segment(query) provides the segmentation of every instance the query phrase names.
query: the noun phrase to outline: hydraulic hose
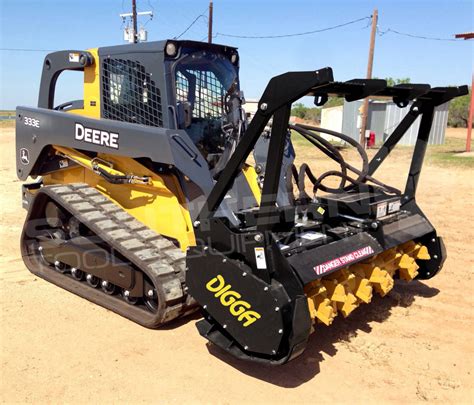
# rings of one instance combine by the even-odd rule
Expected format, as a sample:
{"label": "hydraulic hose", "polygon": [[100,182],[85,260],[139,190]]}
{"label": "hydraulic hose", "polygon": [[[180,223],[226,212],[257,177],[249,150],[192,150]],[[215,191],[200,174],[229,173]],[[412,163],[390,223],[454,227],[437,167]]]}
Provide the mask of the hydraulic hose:
{"label": "hydraulic hose", "polygon": [[[350,137],[344,134],[324,128],[320,128],[302,124],[288,126],[292,129],[296,131],[330,158],[339,163],[341,167],[341,171],[327,171],[317,178],[315,178],[308,165],[304,164],[301,166],[297,182],[300,193],[300,198],[307,198],[309,197],[304,190],[304,175],[307,174],[310,180],[314,184],[313,191],[314,195],[319,189],[325,192],[338,193],[348,191],[357,185],[364,184],[369,181],[381,188],[386,192],[398,195],[402,193],[397,189],[387,185],[369,175],[368,176],[369,167],[367,154],[360,144]],[[321,136],[313,132],[325,133],[343,140],[356,148],[362,160],[362,169],[360,170],[346,162],[337,148]],[[323,185],[321,181],[332,176],[341,177],[341,182],[338,188],[331,188]],[[347,169],[358,175],[356,180],[347,175]],[[345,186],[348,181],[351,185]]]}

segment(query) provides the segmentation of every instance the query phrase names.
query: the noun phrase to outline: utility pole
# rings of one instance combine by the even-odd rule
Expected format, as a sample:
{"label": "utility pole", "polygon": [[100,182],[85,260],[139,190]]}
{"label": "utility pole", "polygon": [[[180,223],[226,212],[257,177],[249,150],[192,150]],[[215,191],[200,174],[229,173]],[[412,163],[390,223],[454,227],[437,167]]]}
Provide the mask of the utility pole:
{"label": "utility pole", "polygon": [[474,74],[472,77],[471,91],[470,102],[468,118],[468,124],[466,143],[466,151],[469,152],[471,151],[471,147],[472,129],[474,114]]}
{"label": "utility pole", "polygon": [[210,0],[209,7],[208,27],[208,43],[212,43],[213,33],[213,0]]}
{"label": "utility pole", "polygon": [[138,42],[138,38],[137,19],[136,0],[132,0],[132,14],[133,34],[133,43],[137,43]]}
{"label": "utility pole", "polygon": [[[471,152],[471,147],[472,129],[474,114],[474,73],[472,77],[471,92],[469,110],[467,127],[466,148],[466,152]],[[474,39],[474,32],[468,32],[466,33],[456,34],[454,38],[461,38],[467,40]]]}
{"label": "utility pole", "polygon": [[130,43],[134,43],[143,42],[147,40],[147,32],[142,25],[138,31],[138,17],[143,16],[148,16],[151,20],[153,17],[153,11],[137,12],[136,0],[132,0],[132,13],[123,13],[119,15],[122,19],[123,23],[126,24],[124,31],[124,40]]}
{"label": "utility pole", "polygon": [[[370,41],[368,60],[367,70],[367,74],[366,78],[371,79],[372,77],[373,63],[375,43],[375,39],[378,19],[378,9],[374,9],[372,16],[372,21]],[[365,135],[366,131],[368,118],[369,108],[369,99],[367,96],[364,100],[362,115],[362,120],[360,132],[360,143],[365,149],[366,141]]]}

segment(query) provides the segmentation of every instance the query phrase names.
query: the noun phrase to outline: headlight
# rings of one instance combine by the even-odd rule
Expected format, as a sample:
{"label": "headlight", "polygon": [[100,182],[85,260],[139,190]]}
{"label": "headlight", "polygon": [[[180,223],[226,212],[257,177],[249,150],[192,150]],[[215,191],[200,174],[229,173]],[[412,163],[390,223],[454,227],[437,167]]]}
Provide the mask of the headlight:
{"label": "headlight", "polygon": [[166,45],[165,51],[167,56],[171,57],[175,57],[177,54],[178,49],[176,44],[172,42],[168,42]]}

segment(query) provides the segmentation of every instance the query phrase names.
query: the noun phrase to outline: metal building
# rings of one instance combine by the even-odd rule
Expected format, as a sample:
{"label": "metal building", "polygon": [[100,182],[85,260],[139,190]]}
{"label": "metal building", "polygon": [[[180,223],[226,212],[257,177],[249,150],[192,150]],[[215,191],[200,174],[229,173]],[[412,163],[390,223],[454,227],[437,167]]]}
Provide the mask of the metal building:
{"label": "metal building", "polygon": [[[380,144],[385,141],[408,112],[411,106],[411,102],[406,108],[399,108],[392,102],[371,100],[369,104],[369,111],[367,129],[374,132],[376,137],[376,143]],[[354,102],[345,102],[343,107],[342,122],[342,132],[359,141],[359,127],[358,122],[359,110],[364,101],[356,101]],[[436,145],[443,144],[444,142],[448,118],[448,110],[449,102],[436,107],[434,115],[433,124],[430,134],[429,144]],[[420,123],[420,116],[418,118],[400,141],[399,145],[415,145],[417,134]],[[325,127],[325,122],[322,122],[322,126]],[[335,123],[327,123],[333,126]]]}

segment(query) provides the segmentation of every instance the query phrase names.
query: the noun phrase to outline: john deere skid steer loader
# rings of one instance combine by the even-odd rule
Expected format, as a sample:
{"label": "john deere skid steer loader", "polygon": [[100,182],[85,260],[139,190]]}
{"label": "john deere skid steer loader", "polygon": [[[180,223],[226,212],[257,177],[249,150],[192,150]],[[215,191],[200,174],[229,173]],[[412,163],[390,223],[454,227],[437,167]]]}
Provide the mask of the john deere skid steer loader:
{"label": "john deere skid steer loader", "polygon": [[[27,268],[38,276],[147,327],[154,328],[201,308],[204,317],[196,324],[200,334],[237,358],[280,365],[302,353],[311,332],[318,329],[318,323],[329,325],[337,314],[348,316],[360,303],[369,303],[374,292],[385,296],[393,286],[394,279],[428,279],[439,273],[446,256],[443,242],[416,203],[415,196],[435,107],[467,92],[467,87],[435,88],[422,84],[406,84],[388,87],[384,80],[334,81],[331,68],[284,74],[271,79],[260,99],[255,117],[247,124],[238,78],[239,58],[236,48],[199,42],[173,40],[78,51],[70,50],[51,53],[44,60],[38,108],[18,107],[16,117],[17,173],[20,180],[35,179],[23,185],[23,204],[28,212],[21,238],[21,252]],[[352,101],[371,96],[391,98],[400,107],[409,107],[408,113],[370,162],[363,148],[349,136],[319,128],[289,124],[291,104],[306,95],[314,96],[316,105],[322,106],[332,95]],[[374,173],[416,119],[420,119],[418,136],[404,192],[376,180]],[[297,133],[339,165],[340,170],[314,174],[306,163],[296,169],[291,136]],[[56,80],[63,71],[84,72],[84,99],[55,105]],[[340,151],[321,134],[329,134],[358,149],[362,161],[359,168],[346,162]],[[337,186],[328,186],[328,177],[337,178]]]}

